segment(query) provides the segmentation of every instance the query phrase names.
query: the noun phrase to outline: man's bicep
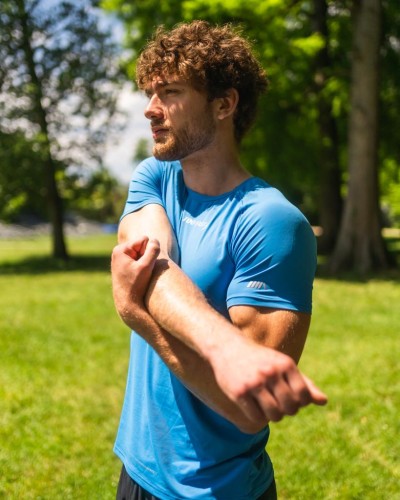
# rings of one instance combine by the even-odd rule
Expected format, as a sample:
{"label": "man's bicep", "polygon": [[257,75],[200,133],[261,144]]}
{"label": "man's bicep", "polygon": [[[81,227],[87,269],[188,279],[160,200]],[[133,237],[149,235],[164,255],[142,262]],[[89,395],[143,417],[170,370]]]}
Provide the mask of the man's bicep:
{"label": "man's bicep", "polygon": [[264,307],[260,307],[241,305],[232,307],[228,310],[232,321],[241,331],[244,335],[265,346],[275,349],[288,355],[298,362],[302,353],[310,324],[311,314],[289,310],[275,309]]}
{"label": "man's bicep", "polygon": [[118,232],[118,237],[119,243],[131,240],[144,235],[150,238],[155,238],[160,242],[161,252],[167,254],[176,262],[178,258],[178,248],[175,236],[169,220],[164,208],[158,204],[149,204],[136,211],[126,215],[120,222]]}

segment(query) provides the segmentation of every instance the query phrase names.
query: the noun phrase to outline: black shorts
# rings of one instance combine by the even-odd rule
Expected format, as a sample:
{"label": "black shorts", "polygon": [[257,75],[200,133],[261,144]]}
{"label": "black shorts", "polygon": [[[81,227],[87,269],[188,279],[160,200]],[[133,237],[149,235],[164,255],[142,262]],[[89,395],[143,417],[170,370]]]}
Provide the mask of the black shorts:
{"label": "black shorts", "polygon": [[[124,466],[123,465],[121,472],[116,498],[116,500],[160,500],[156,497],[155,497],[150,493],[145,490],[134,481],[128,474]],[[277,500],[277,492],[276,490],[275,479],[270,486],[263,495],[262,494],[257,500]],[[228,500],[234,500],[233,498]]]}

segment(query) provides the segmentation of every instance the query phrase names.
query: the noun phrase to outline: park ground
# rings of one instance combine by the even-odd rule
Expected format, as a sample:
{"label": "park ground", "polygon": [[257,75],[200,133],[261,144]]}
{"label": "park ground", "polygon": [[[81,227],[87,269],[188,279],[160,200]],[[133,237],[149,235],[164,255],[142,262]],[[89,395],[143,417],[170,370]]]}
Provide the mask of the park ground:
{"label": "park ground", "polygon": [[[60,264],[48,258],[49,242],[46,236],[0,239],[0,499],[114,499],[120,465],[112,450],[124,393],[130,334],[117,316],[112,303],[109,262],[116,235],[99,233],[89,235],[70,235],[67,240],[73,257],[68,264]],[[400,406],[400,273],[394,272],[363,280],[350,276],[340,279],[319,276],[315,281],[313,323],[300,367],[330,396],[327,407],[308,407],[293,418],[271,425],[271,437],[268,449],[274,463],[280,498],[284,500],[375,499],[390,500],[400,497],[400,421],[398,413]]]}

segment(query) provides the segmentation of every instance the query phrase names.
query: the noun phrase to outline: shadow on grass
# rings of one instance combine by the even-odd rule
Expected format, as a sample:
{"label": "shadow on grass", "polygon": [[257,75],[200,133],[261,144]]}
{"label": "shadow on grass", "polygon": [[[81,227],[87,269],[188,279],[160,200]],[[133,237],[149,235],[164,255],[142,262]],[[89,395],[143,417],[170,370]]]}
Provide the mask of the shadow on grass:
{"label": "shadow on grass", "polygon": [[0,275],[23,274],[40,274],[75,271],[92,272],[110,272],[110,255],[76,255],[71,257],[68,261],[64,261],[45,256],[30,257],[14,262],[4,262],[0,263]]}
{"label": "shadow on grass", "polygon": [[388,255],[389,265],[388,269],[371,271],[364,275],[352,270],[345,270],[335,273],[331,272],[329,265],[330,255],[318,255],[318,263],[316,277],[320,279],[341,281],[357,283],[366,283],[371,280],[376,279],[384,281],[395,281],[400,283],[400,237],[396,236],[394,237],[387,237],[385,238]]}
{"label": "shadow on grass", "polygon": [[373,271],[363,275],[359,274],[354,271],[342,271],[335,274],[329,271],[325,264],[319,262],[317,269],[316,278],[328,281],[339,281],[351,283],[367,283],[372,280],[388,281],[398,282],[400,285],[400,268],[398,267],[390,268],[385,270]]}
{"label": "shadow on grass", "polygon": [[329,268],[329,258],[325,256],[318,256],[318,263],[316,275],[317,278],[325,280],[329,280],[342,281],[356,283],[366,283],[372,280],[391,281],[400,282],[400,252],[391,252],[393,260],[387,269],[374,270],[364,274],[359,273],[353,270],[345,270],[335,273],[331,272]]}

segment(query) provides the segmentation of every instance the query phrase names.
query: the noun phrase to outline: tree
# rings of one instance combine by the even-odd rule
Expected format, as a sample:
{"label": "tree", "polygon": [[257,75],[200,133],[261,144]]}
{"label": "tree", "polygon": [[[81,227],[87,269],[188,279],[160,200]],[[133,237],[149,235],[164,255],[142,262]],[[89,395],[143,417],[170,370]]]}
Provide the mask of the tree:
{"label": "tree", "polygon": [[[30,165],[37,173],[38,183],[44,181],[44,186],[38,184],[37,192],[42,190],[52,228],[52,252],[54,257],[66,259],[68,255],[63,230],[64,212],[58,181],[63,168],[67,166],[96,165],[101,157],[101,147],[115,109],[116,91],[115,83],[119,72],[116,62],[117,50],[107,31],[99,27],[99,21],[94,9],[95,1],[76,4],[68,1],[61,2],[49,10],[41,0],[3,0],[0,6],[0,56],[1,60],[0,81],[0,105],[2,113],[0,132],[11,134],[21,130],[36,151],[40,152],[41,162]],[[18,164],[15,169],[18,174]]]}
{"label": "tree", "polygon": [[61,184],[65,199],[72,213],[81,216],[90,220],[108,224],[114,224],[120,217],[126,201],[126,190],[125,186],[120,185],[107,169],[103,168],[99,168],[89,177],[85,178],[79,175],[73,174],[66,177]]}
{"label": "tree", "polygon": [[349,141],[348,145],[349,177],[347,197],[338,240],[330,263],[331,269],[335,272],[346,267],[354,268],[363,274],[375,268],[387,268],[388,259],[381,233],[378,184],[378,150],[379,66],[381,38],[382,7],[381,0],[360,0],[354,4],[353,19],[354,34],[352,56],[351,91],[351,109],[349,119]]}
{"label": "tree", "polygon": [[147,158],[151,153],[151,147],[148,140],[143,138],[138,141],[138,142],[135,149],[134,156],[133,158],[136,163],[138,163]]}
{"label": "tree", "polygon": [[323,40],[323,45],[316,55],[314,75],[315,90],[317,105],[317,118],[319,133],[319,140],[317,144],[317,152],[319,160],[319,196],[318,204],[319,212],[319,223],[323,230],[318,242],[319,252],[328,254],[334,247],[338,233],[342,209],[341,185],[340,150],[339,137],[337,123],[333,111],[332,99],[327,90],[329,79],[331,79],[334,66],[329,46],[330,36],[328,18],[328,4],[326,0],[313,0],[313,31],[319,33]]}

